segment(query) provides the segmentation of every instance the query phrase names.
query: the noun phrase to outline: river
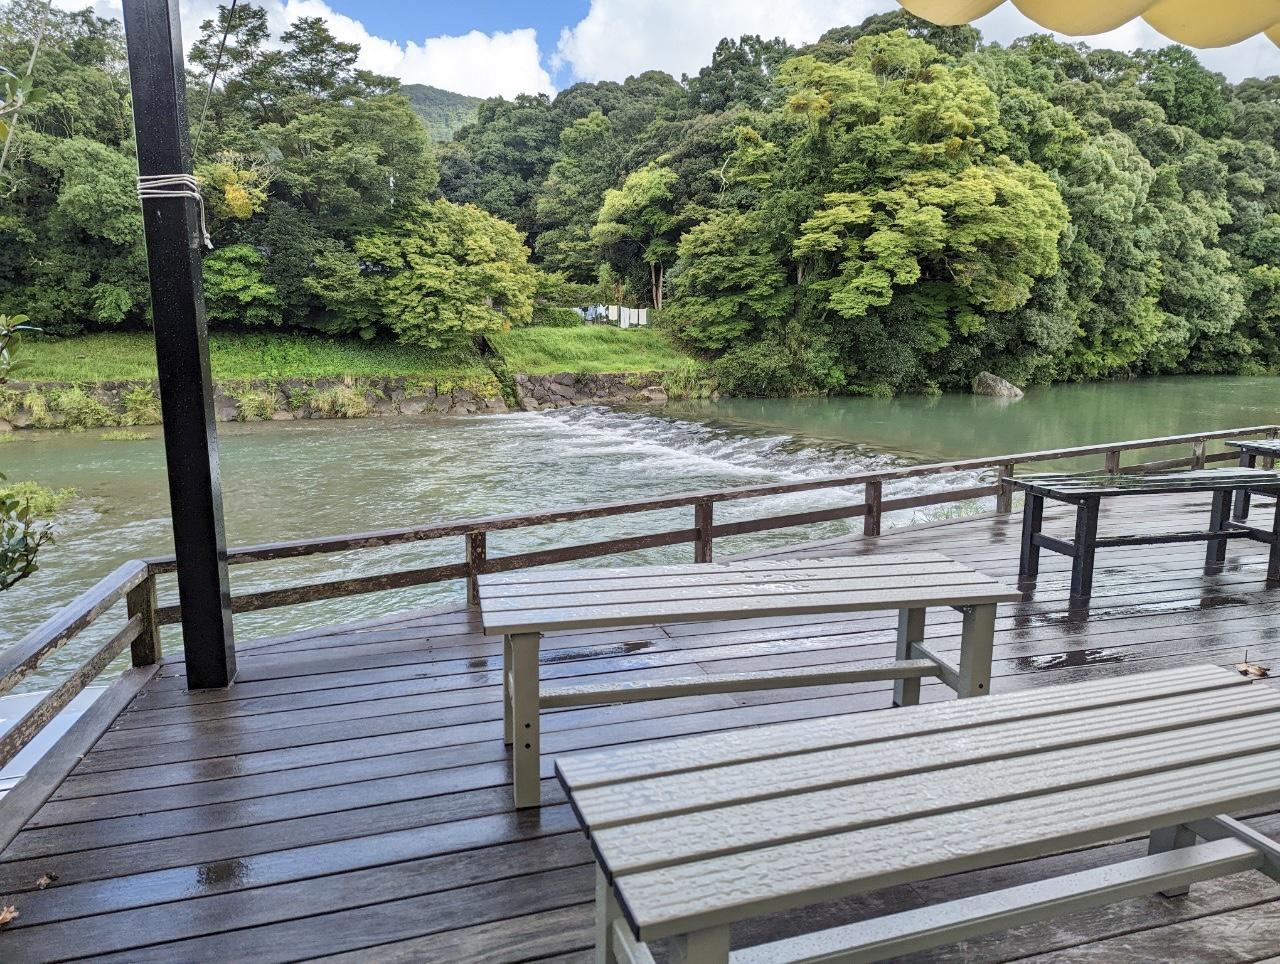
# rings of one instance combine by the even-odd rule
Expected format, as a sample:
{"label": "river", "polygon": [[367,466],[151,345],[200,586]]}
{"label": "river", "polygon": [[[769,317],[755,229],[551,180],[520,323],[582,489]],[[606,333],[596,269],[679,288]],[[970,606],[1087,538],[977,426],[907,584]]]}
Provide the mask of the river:
{"label": "river", "polygon": [[[482,515],[639,498],[678,491],[805,479],[896,465],[1280,422],[1280,378],[1172,378],[1034,389],[1016,403],[964,395],[898,399],[725,400],[671,404],[661,409],[621,410],[593,407],[500,416],[222,425],[220,431],[226,525],[231,545],[339,534]],[[172,552],[162,448],[157,427],[150,442],[106,441],[100,433],[28,432],[0,445],[0,470],[12,478],[77,489],[77,498],[58,516],[58,543],[43,552],[41,572],[0,596],[0,647],[12,642],[127,559]],[[462,539],[233,568],[236,592],[462,559]],[[235,617],[240,639],[460,599],[460,582],[329,601]],[[689,510],[494,534],[488,548],[492,555],[691,525]],[[861,497],[861,487],[719,506],[717,521],[849,503]],[[842,533],[861,523],[853,519],[799,532],[785,530],[716,543],[718,554]],[[21,688],[45,688],[60,669],[78,662],[93,636],[55,656]],[[888,490],[896,496],[958,483],[953,478],[911,480]],[[635,554],[634,559],[688,559],[689,545]],[[928,510],[898,513],[887,525],[925,519]]]}

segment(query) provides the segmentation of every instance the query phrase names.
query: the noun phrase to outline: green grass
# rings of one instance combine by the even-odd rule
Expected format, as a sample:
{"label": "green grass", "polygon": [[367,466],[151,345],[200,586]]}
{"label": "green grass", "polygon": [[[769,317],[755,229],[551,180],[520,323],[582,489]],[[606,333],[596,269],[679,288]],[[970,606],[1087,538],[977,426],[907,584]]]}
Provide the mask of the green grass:
{"label": "green grass", "polygon": [[12,483],[0,482],[0,498],[15,499],[29,505],[34,516],[38,518],[47,517],[54,514],[64,505],[76,496],[76,490],[72,488],[51,489],[31,481]]}
{"label": "green grass", "polygon": [[[450,376],[454,379],[488,376],[487,368],[475,351],[444,353],[381,341],[341,340],[315,336],[276,333],[247,335],[215,334],[210,336],[211,367],[215,380],[231,380],[344,377]],[[152,379],[156,376],[154,346],[150,333],[93,334],[69,339],[29,339],[23,342],[21,357],[30,363],[20,372],[23,381],[97,382]]]}
{"label": "green grass", "polygon": [[102,439],[108,441],[136,441],[151,440],[153,436],[144,432],[140,432],[126,429],[110,431],[103,434]]}
{"label": "green grass", "polygon": [[664,372],[686,367],[691,359],[659,331],[651,328],[622,329],[605,326],[584,326],[578,327],[528,327],[486,337],[494,349],[500,353],[511,372],[523,374],[644,372]]}

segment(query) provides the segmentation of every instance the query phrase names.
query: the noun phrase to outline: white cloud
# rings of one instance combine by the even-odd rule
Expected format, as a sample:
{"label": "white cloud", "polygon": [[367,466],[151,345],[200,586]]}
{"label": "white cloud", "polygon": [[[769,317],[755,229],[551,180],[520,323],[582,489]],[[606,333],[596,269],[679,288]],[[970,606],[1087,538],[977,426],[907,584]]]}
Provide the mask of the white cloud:
{"label": "white cloud", "polygon": [[[555,87],[541,60],[534,29],[518,29],[487,34],[475,30],[460,36],[439,36],[401,43],[371,34],[359,20],[335,10],[322,0],[254,0],[266,9],[272,32],[277,36],[301,17],[321,17],[338,40],[361,44],[360,67],[397,77],[407,83],[423,83],[464,94],[512,97],[520,93],[554,92]],[[201,22],[215,17],[218,0],[181,0],[183,38],[188,45],[198,37]],[[121,0],[91,0],[98,15],[121,18]],[[61,9],[82,9],[86,0],[54,0]]]}
{"label": "white cloud", "polygon": [[[858,23],[867,15],[899,8],[893,0],[635,0],[592,0],[588,14],[576,24],[563,30],[551,65],[568,66],[576,80],[619,80],[647,69],[663,69],[675,75],[694,73],[708,62],[718,39],[746,34],[781,36],[796,44],[811,42],[830,27]],[[1257,37],[1231,47],[1199,51],[1201,61],[1235,81],[1248,76],[1265,76],[1280,73],[1280,49],[1265,38]],[[1006,3],[976,23],[987,40],[1005,43],[1043,29],[1020,13],[1012,3]],[[1128,50],[1165,46],[1170,42],[1140,19],[1096,37],[1060,39],[1085,41],[1094,46]]]}
{"label": "white cloud", "polygon": [[868,15],[897,7],[893,0],[732,0],[592,0],[588,14],[573,27],[563,29],[552,63],[568,65],[577,79],[593,81],[605,79],[620,80],[648,69],[662,69],[678,77],[683,73],[694,73],[708,62],[719,39],[755,33],[767,38],[782,36],[794,43],[812,42],[830,27],[860,22]]}

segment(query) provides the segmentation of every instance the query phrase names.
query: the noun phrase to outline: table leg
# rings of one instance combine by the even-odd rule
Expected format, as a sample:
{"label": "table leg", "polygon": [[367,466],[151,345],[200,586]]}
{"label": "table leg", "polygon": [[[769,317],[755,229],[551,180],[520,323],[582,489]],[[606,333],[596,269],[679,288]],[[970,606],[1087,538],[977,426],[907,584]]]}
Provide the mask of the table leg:
{"label": "table leg", "polygon": [[[1183,825],[1176,825],[1152,830],[1149,836],[1148,854],[1152,855],[1193,846],[1197,843],[1197,836],[1192,830]],[[1186,895],[1189,891],[1189,885],[1178,888],[1161,891],[1161,895],[1167,898]]]}
{"label": "table leg", "polygon": [[1021,550],[1019,568],[1019,580],[1034,579],[1038,575],[1040,548],[1034,541],[1034,536],[1041,532],[1043,523],[1044,496],[1027,491],[1024,506]]}
{"label": "table leg", "polygon": [[727,964],[729,957],[729,925],[720,925],[689,934],[678,936],[670,942],[669,961],[673,964]]}
{"label": "table leg", "polygon": [[961,647],[959,664],[957,696],[962,698],[988,694],[990,688],[991,670],[996,612],[996,604],[990,603],[963,607],[962,612]]}
{"label": "table leg", "polygon": [[1275,492],[1276,501],[1273,519],[1271,544],[1269,550],[1267,580],[1280,580],[1280,492]]}
{"label": "table leg", "polygon": [[[1213,492],[1209,533],[1223,532],[1227,530],[1231,512],[1232,491]],[[1225,562],[1227,543],[1226,538],[1208,539],[1205,562],[1206,569],[1220,566]]]}
{"label": "table leg", "polygon": [[504,744],[508,746],[512,745],[513,740],[511,676],[513,665],[511,637],[507,634],[504,638],[502,672],[503,722],[503,734]]}
{"label": "table leg", "polygon": [[1075,547],[1073,561],[1070,596],[1088,599],[1091,594],[1100,501],[1098,496],[1084,498],[1078,505],[1074,543]]}
{"label": "table leg", "polygon": [[595,964],[614,964],[618,960],[617,955],[613,952],[611,931],[614,920],[621,916],[621,911],[612,887],[603,871],[597,865],[596,874],[595,926]]}
{"label": "table leg", "polygon": [[516,808],[537,807],[540,803],[539,665],[538,660],[540,633],[526,633],[509,636],[512,653],[511,689],[513,744],[513,779],[515,803]]}
{"label": "table leg", "polygon": [[[896,660],[912,660],[912,644],[923,642],[926,610],[918,608],[899,610]],[[919,677],[894,680],[893,706],[915,705],[919,703],[921,681]]]}
{"label": "table leg", "polygon": [[[1246,489],[1236,490],[1234,502],[1234,518],[1238,521],[1245,521],[1248,517],[1250,506],[1250,491]],[[1253,468],[1256,464],[1256,454],[1242,451],[1239,460],[1240,468]]]}

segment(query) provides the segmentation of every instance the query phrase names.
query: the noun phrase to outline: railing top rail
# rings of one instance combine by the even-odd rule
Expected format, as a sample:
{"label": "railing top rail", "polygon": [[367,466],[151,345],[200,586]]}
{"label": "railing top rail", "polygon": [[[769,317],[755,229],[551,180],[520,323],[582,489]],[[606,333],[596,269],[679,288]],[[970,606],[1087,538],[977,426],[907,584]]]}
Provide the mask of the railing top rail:
{"label": "railing top rail", "polygon": [[[364,533],[253,545],[229,550],[228,563],[238,564],[408,543],[417,541],[651,511],[825,489],[998,467],[1010,464],[1046,461],[1248,435],[1280,430],[1280,425],[1271,424],[1256,426],[992,456],[917,465],[802,481],[683,493],[647,499],[551,509],[538,512],[487,516],[414,527],[379,530]],[[172,555],[145,560],[155,573],[174,570],[177,561]]]}
{"label": "railing top rail", "polygon": [[30,672],[47,653],[63,645],[148,578],[148,565],[140,560],[132,560],[123,564],[14,644],[0,652],[0,694],[5,693]]}

